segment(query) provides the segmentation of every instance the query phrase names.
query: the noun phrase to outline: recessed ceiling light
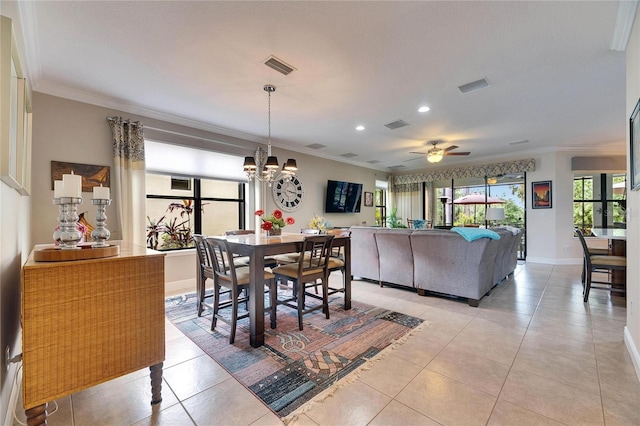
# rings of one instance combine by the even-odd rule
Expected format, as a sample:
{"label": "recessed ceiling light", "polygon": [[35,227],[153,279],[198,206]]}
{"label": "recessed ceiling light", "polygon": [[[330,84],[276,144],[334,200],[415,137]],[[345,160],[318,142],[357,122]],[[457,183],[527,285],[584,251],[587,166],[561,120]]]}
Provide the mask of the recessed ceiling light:
{"label": "recessed ceiling light", "polygon": [[424,113],[422,112],[427,112],[431,109],[427,106],[421,106],[418,110],[418,112]]}
{"label": "recessed ceiling light", "polygon": [[354,128],[358,131],[362,131],[366,129],[365,128],[363,125],[359,125]]}

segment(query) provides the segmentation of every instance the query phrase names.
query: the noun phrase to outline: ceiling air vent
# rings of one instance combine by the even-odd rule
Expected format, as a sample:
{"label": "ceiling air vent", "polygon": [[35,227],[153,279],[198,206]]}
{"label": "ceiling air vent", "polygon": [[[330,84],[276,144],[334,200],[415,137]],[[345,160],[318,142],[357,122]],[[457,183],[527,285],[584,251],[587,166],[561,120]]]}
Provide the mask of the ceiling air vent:
{"label": "ceiling air vent", "polygon": [[327,146],[322,144],[316,143],[305,146],[311,149],[315,149],[316,150],[321,149],[326,147]]}
{"label": "ceiling air vent", "polygon": [[529,143],[529,140],[521,140],[519,141],[511,142],[510,145],[517,145]]}
{"label": "ceiling air vent", "polygon": [[378,160],[370,160],[366,162],[372,164],[380,163],[380,161]]}
{"label": "ceiling air vent", "polygon": [[358,156],[358,154],[352,153],[345,153],[347,154],[342,154],[341,156],[346,158],[350,158]]}
{"label": "ceiling air vent", "polygon": [[399,170],[404,168],[407,166],[401,165],[397,165],[393,166],[389,166],[388,169],[393,170]]}
{"label": "ceiling air vent", "polygon": [[400,119],[393,122],[384,125],[386,127],[393,130],[403,127],[407,126],[410,124]]}
{"label": "ceiling air vent", "polygon": [[287,64],[274,56],[270,56],[265,63],[265,65],[285,75],[287,75],[296,69]]}
{"label": "ceiling air vent", "polygon": [[488,87],[490,86],[486,79],[482,79],[476,81],[465,84],[458,87],[459,90],[464,94],[471,92]]}

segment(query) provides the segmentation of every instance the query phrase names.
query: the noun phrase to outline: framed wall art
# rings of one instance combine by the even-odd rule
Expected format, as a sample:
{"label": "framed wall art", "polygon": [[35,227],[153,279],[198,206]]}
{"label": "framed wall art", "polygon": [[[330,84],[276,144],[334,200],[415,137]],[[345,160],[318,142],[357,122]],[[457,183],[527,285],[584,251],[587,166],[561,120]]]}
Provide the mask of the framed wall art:
{"label": "framed wall art", "polygon": [[372,207],[373,205],[373,193],[371,192],[364,192],[364,206],[367,207]]}
{"label": "framed wall art", "polygon": [[629,172],[631,183],[631,190],[636,191],[640,188],[640,120],[637,118],[640,110],[640,99],[634,109],[630,118],[630,168]]}
{"label": "framed wall art", "polygon": [[532,182],[532,209],[539,209],[552,208],[552,181],[539,181],[537,182]]}
{"label": "framed wall art", "polygon": [[77,175],[82,176],[82,192],[91,192],[93,187],[101,186],[110,187],[110,167],[106,166],[83,164],[54,161],[51,161],[51,188],[54,189],[54,180],[61,180],[63,174],[69,174],[72,172]]}

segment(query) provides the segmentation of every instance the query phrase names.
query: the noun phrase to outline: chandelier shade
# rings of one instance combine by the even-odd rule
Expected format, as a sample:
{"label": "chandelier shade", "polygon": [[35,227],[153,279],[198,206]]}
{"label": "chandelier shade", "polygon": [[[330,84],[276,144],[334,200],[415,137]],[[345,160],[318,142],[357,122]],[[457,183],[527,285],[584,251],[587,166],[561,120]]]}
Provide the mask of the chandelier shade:
{"label": "chandelier shade", "polygon": [[288,159],[283,166],[282,170],[278,174],[279,165],[277,157],[272,155],[271,150],[271,95],[276,89],[274,85],[267,84],[263,88],[268,94],[268,135],[267,148],[266,152],[262,147],[258,147],[253,157],[247,156],[244,161],[243,169],[247,176],[249,181],[255,179],[262,182],[266,182],[271,186],[273,182],[281,179],[290,180],[298,169],[297,164],[295,159]]}

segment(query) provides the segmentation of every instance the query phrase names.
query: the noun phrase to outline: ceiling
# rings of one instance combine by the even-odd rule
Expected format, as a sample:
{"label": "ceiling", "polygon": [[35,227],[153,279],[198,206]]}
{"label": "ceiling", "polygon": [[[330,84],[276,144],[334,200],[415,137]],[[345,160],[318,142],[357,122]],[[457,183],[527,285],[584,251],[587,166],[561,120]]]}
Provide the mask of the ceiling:
{"label": "ceiling", "polygon": [[[426,151],[428,140],[443,139],[442,148],[454,144],[471,155],[445,157],[439,166],[554,149],[612,146],[624,151],[626,132],[625,105],[625,52],[610,50],[618,9],[618,1],[486,2],[471,1],[358,2],[128,1],[24,1],[17,4],[21,18],[31,82],[36,91],[97,104],[263,143],[267,140],[267,94],[262,87],[269,82],[278,88],[272,96],[272,145],[386,171],[405,171],[435,167],[410,151]],[[287,77],[262,64],[273,55],[295,68]],[[491,87],[463,94],[457,86],[485,78]],[[385,124],[402,119],[410,125],[394,130],[388,129]],[[422,104],[431,107],[428,113],[416,111]],[[315,143],[326,147],[316,150],[306,147]],[[367,128],[356,132],[357,124]]]}

